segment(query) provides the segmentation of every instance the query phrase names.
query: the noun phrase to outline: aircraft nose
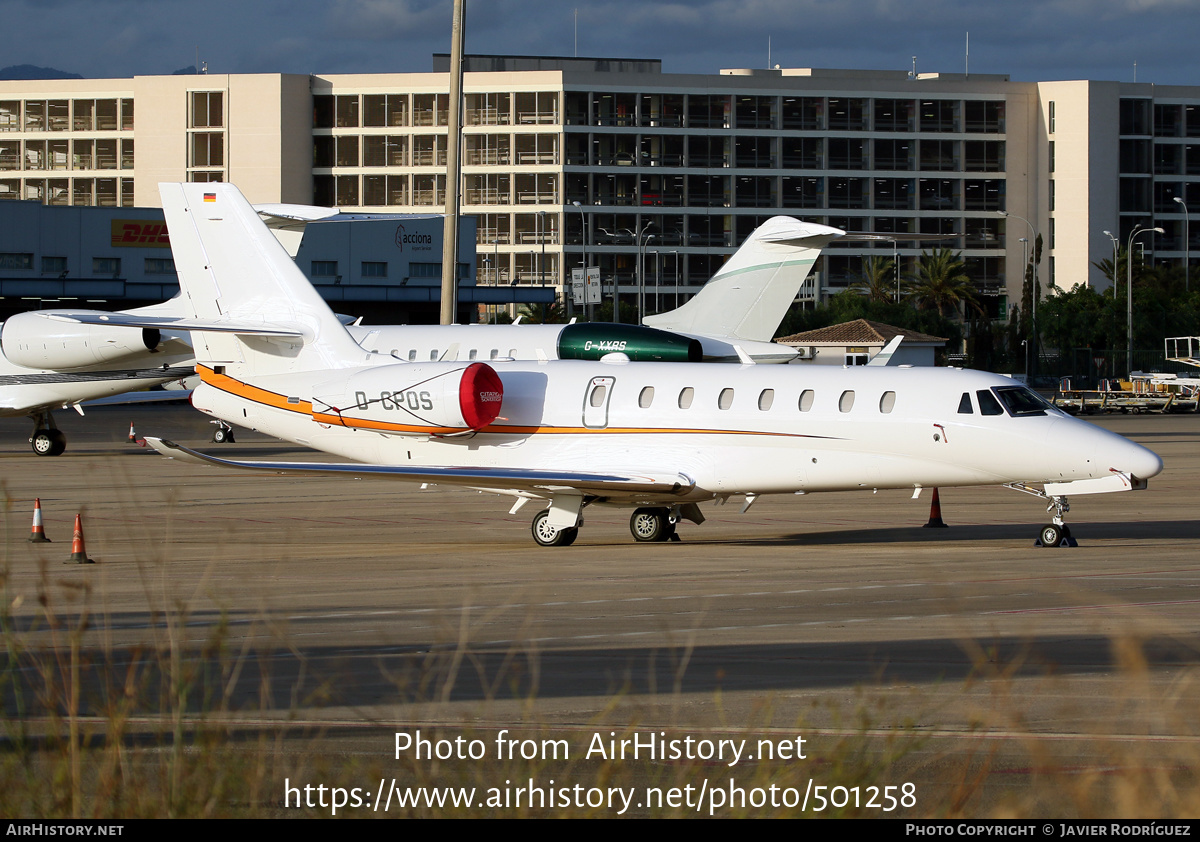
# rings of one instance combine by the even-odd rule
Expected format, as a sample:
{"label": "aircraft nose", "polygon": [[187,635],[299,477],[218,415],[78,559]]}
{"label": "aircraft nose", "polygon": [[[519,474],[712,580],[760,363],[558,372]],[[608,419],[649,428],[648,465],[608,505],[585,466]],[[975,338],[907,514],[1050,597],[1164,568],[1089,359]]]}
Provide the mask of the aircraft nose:
{"label": "aircraft nose", "polygon": [[1128,442],[1127,452],[1120,454],[1120,464],[1112,466],[1121,471],[1130,473],[1140,479],[1148,479],[1157,475],[1163,470],[1163,461],[1157,454],[1147,448],[1132,442]]}

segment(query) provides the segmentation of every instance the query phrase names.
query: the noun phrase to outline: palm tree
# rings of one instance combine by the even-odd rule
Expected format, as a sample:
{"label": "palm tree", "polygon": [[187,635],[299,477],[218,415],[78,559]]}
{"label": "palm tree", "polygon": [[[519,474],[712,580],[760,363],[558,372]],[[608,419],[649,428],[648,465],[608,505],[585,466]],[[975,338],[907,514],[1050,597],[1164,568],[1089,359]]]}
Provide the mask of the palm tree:
{"label": "palm tree", "polygon": [[518,310],[523,322],[533,324],[558,324],[566,321],[562,301],[556,298],[553,302],[524,304],[519,306]]}
{"label": "palm tree", "polygon": [[937,248],[931,252],[923,252],[921,258],[917,261],[915,273],[909,277],[909,298],[914,301],[918,309],[936,310],[943,317],[951,316],[961,319],[964,314],[960,307],[970,308],[978,312],[984,312],[978,300],[976,291],[969,276],[964,272],[965,266],[960,254],[948,248]]}
{"label": "palm tree", "polygon": [[876,255],[864,259],[858,281],[851,284],[849,288],[867,297],[868,301],[886,303],[894,302],[896,295],[895,282],[895,264],[892,259]]}

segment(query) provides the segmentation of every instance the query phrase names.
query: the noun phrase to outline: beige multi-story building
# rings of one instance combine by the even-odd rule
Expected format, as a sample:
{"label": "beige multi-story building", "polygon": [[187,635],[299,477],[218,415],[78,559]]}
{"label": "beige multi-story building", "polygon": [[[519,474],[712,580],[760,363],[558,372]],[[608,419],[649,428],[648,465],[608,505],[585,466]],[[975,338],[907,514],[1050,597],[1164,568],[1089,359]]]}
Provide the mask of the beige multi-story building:
{"label": "beige multi-story building", "polygon": [[[665,75],[655,60],[471,56],[465,74],[462,211],[478,217],[476,273],[479,284],[564,284],[585,258],[632,303],[641,264],[649,310],[669,309],[700,286],[758,223],[777,213],[797,216],[850,230],[897,234],[895,242],[853,243],[829,248],[806,295],[827,295],[855,281],[867,256],[897,257],[903,274],[923,249],[903,236],[947,234],[997,317],[1019,298],[1024,253],[1039,235],[1045,244],[1038,279],[1044,285],[1107,284],[1095,266],[1139,225],[1165,228],[1163,236],[1139,235],[1147,260],[1181,263],[1188,249],[1184,223],[1189,206],[1200,212],[1200,88],[1102,82],[1013,82],[1006,76],[803,69],[725,70],[713,75]],[[223,180],[236,183],[252,201],[334,205],[344,209],[431,212],[444,206],[448,111],[447,58],[435,55],[433,73],[352,75],[197,75],[0,83],[0,198],[99,206],[158,206],[157,182]]]}

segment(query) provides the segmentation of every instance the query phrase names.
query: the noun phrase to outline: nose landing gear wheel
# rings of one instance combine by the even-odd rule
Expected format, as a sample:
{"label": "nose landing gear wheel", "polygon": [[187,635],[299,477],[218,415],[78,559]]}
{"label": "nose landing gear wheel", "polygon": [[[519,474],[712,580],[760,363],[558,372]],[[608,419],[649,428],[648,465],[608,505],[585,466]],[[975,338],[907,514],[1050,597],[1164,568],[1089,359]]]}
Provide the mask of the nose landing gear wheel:
{"label": "nose landing gear wheel", "polygon": [[578,527],[572,527],[564,529],[555,528],[548,523],[549,510],[543,510],[534,517],[531,530],[535,542],[541,546],[547,547],[556,546],[569,546],[575,542],[579,531]]}
{"label": "nose landing gear wheel", "polygon": [[669,510],[662,508],[643,507],[635,510],[630,520],[630,531],[637,542],[661,542],[670,540],[675,531],[675,525],[670,519]]}
{"label": "nose landing gear wheel", "polygon": [[1077,542],[1072,538],[1069,526],[1050,523],[1043,526],[1040,531],[1035,545],[1046,547],[1074,547],[1078,546]]}

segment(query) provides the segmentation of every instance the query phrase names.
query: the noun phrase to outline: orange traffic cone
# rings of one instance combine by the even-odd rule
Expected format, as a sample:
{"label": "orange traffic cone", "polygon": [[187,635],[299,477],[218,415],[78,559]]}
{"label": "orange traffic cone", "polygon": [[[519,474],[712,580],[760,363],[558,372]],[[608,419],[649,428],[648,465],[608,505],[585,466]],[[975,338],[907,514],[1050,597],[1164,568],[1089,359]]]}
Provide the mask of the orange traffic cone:
{"label": "orange traffic cone", "polygon": [[939,491],[936,486],[933,490],[933,496],[931,506],[930,518],[923,528],[947,528],[947,524],[942,520],[940,502]]}
{"label": "orange traffic cone", "polygon": [[136,444],[138,441],[133,422],[131,422],[128,437],[128,442]]}
{"label": "orange traffic cone", "polygon": [[96,563],[88,557],[85,549],[82,526],[81,514],[77,514],[75,521],[71,557],[63,563],[89,564]]}
{"label": "orange traffic cone", "polygon": [[33,515],[31,534],[28,541],[32,543],[38,543],[51,542],[45,534],[43,524],[42,512],[40,502],[40,498],[35,498],[35,505]]}

